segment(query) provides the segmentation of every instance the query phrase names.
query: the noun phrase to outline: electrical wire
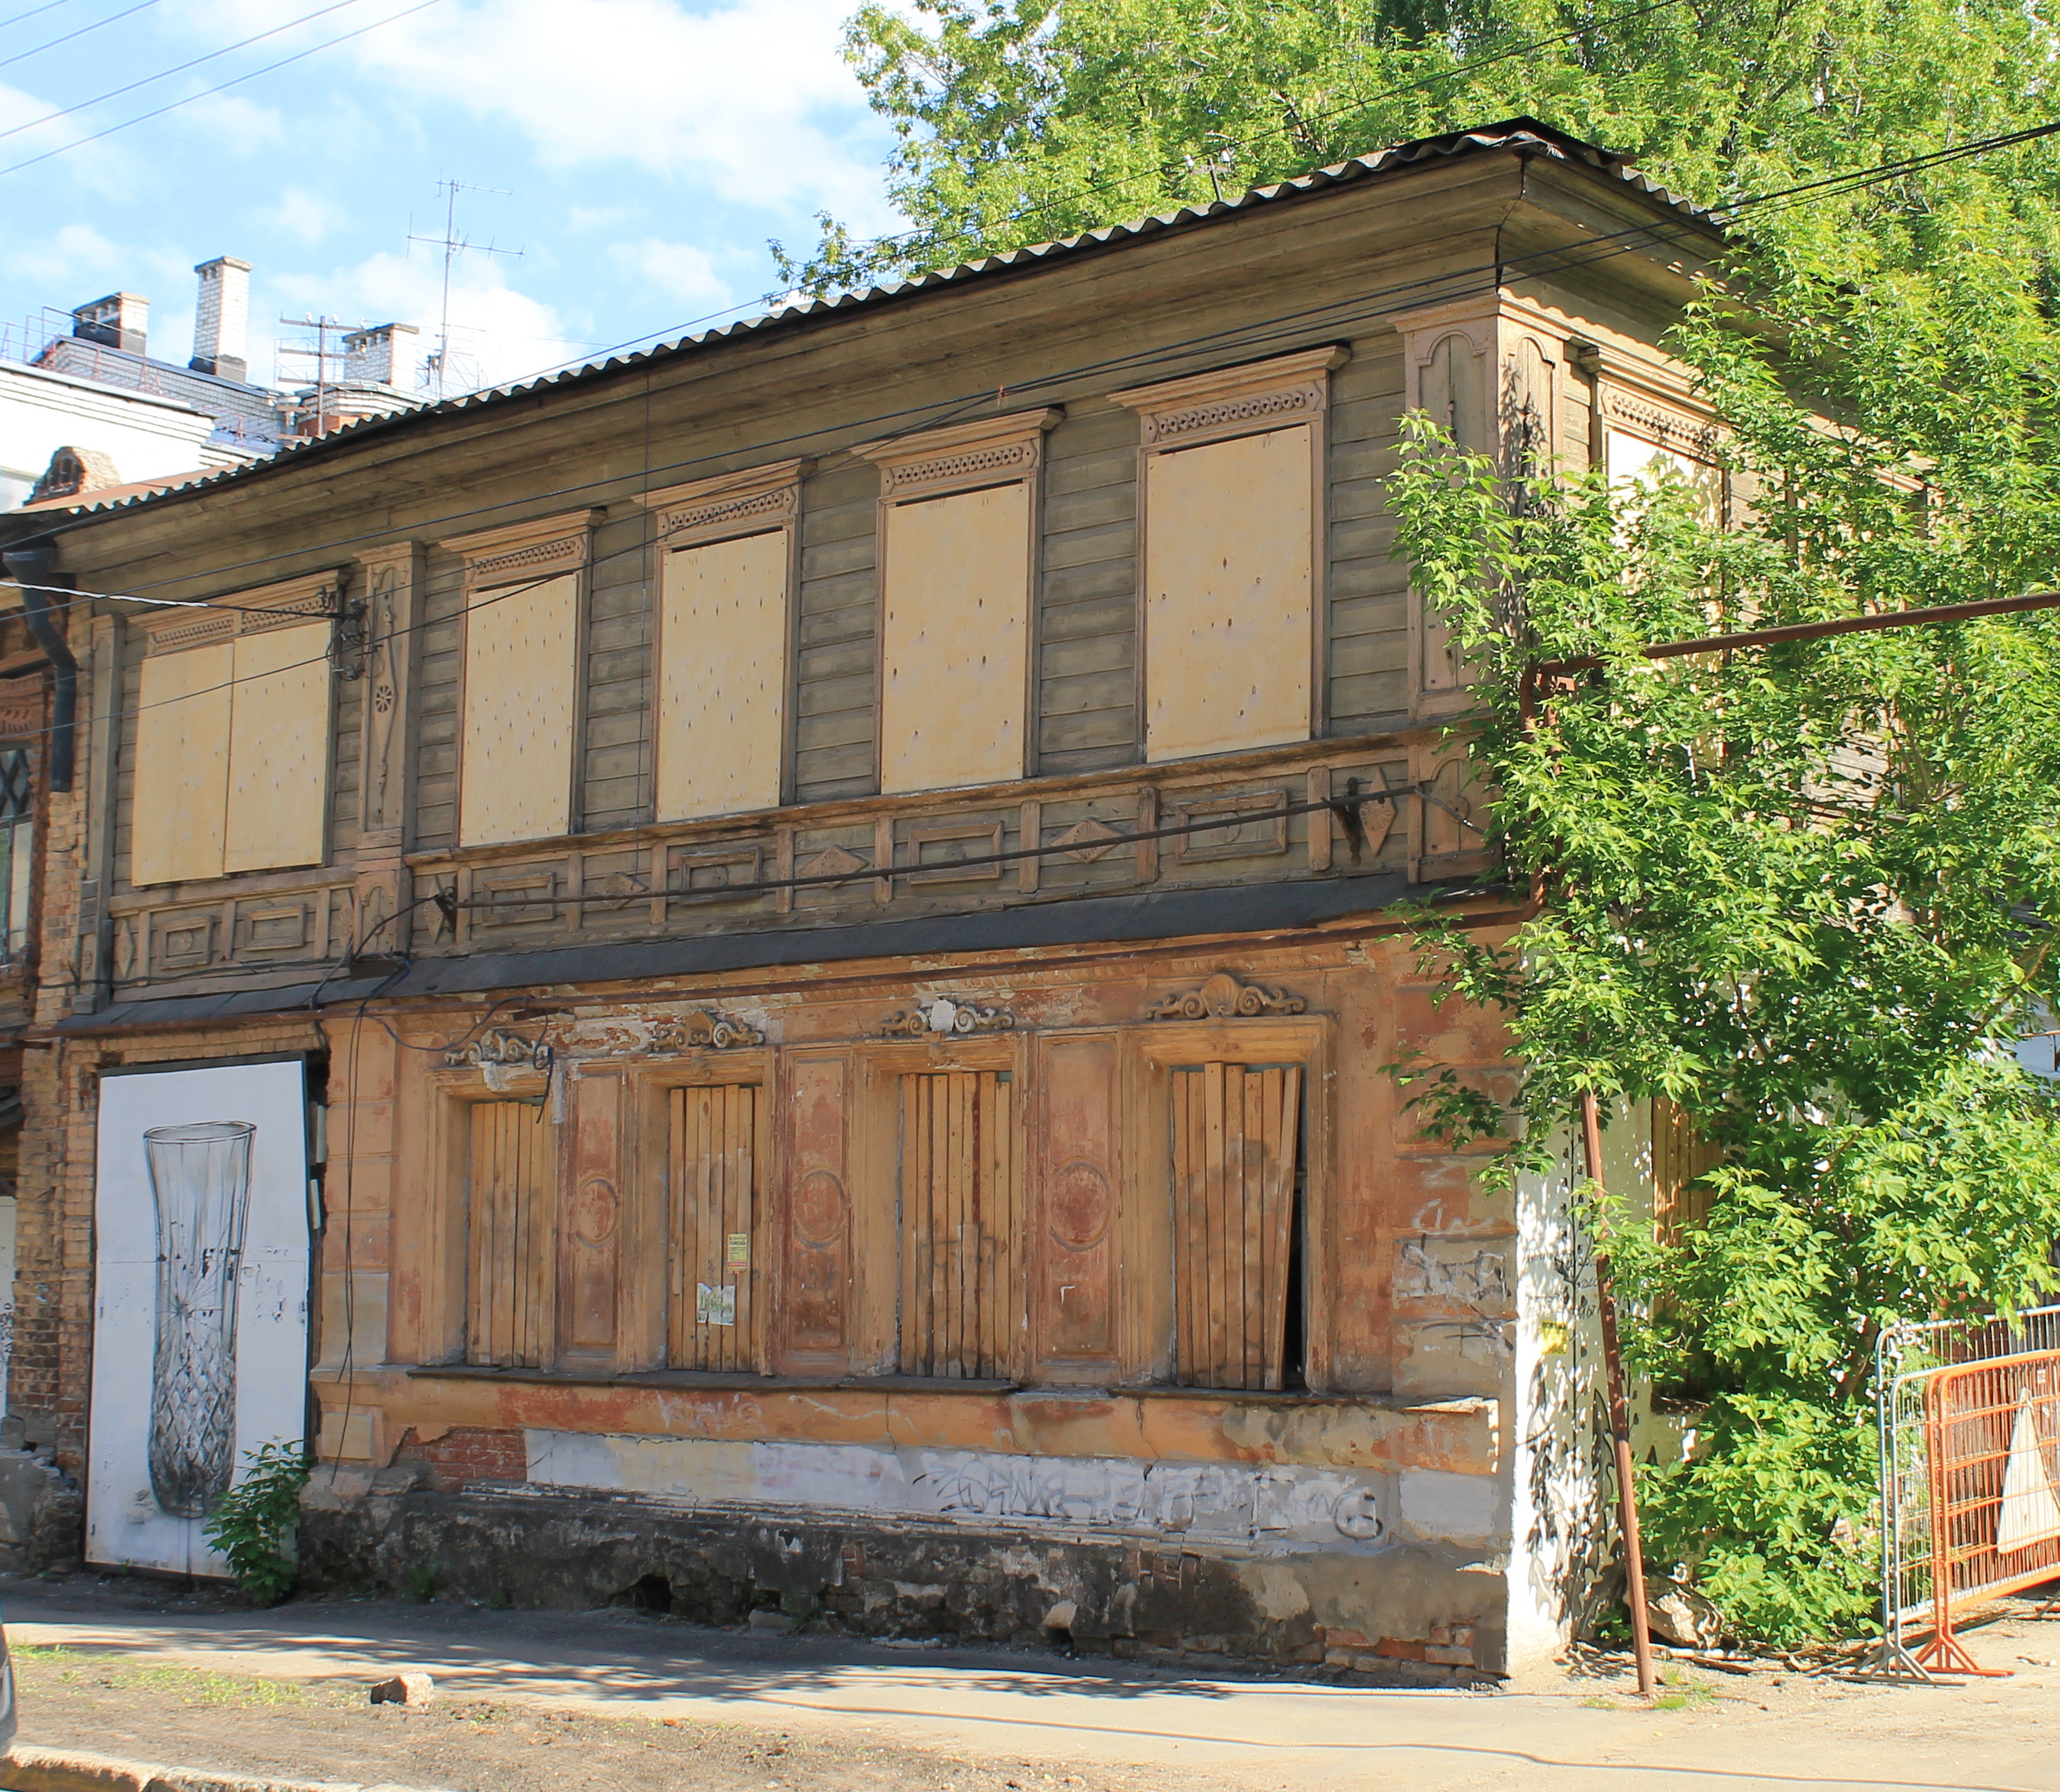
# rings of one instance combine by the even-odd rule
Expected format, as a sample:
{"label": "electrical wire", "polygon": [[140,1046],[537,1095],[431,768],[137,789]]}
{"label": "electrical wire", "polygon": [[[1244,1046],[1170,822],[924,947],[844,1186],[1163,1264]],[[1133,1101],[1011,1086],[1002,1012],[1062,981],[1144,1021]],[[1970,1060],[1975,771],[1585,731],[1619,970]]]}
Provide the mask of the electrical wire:
{"label": "electrical wire", "polygon": [[130,6],[126,10],[108,16],[54,39],[0,59],[0,67],[6,67],[91,33],[158,4],[160,0],[138,0],[138,3]]}
{"label": "electrical wire", "polygon": [[[417,0],[417,3],[395,14],[300,51],[295,52],[263,67],[254,70],[59,146],[0,170],[0,178],[16,173],[168,113],[301,61],[320,52],[350,41],[441,3],[441,0]],[[337,0],[337,5],[325,10],[333,10],[342,6],[359,3],[359,0]],[[13,132],[0,132],[0,136],[10,135]]]}
{"label": "electrical wire", "polygon": [[46,0],[46,3],[35,7],[4,20],[0,20],[0,29],[4,29],[24,22],[69,3],[71,0]]}

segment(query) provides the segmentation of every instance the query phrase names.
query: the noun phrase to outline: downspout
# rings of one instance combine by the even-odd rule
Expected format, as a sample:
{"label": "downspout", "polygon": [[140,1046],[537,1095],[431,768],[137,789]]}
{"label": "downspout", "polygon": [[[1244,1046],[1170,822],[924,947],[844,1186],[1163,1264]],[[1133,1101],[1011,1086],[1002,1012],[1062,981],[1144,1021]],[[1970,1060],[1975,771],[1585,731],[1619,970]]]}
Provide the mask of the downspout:
{"label": "downspout", "polygon": [[73,784],[78,679],[78,662],[54,617],[48,589],[54,585],[57,555],[54,546],[41,544],[5,551],[3,557],[8,577],[19,583],[23,591],[25,619],[30,633],[48,655],[54,670],[53,703],[45,788],[56,792],[70,792]]}

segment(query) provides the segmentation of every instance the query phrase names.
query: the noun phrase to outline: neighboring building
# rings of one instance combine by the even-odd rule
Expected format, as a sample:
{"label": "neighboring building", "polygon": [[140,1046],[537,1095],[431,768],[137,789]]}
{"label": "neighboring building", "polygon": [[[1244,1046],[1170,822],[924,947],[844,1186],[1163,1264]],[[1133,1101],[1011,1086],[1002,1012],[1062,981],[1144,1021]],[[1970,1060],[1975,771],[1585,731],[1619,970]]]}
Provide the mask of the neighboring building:
{"label": "neighboring building", "polygon": [[1579,1252],[1555,1187],[1504,1199],[1423,1139],[1387,1069],[1419,1048],[1493,1087],[1514,1076],[1494,1020],[1440,1002],[1396,905],[1428,899],[1493,935],[1526,911],[1487,858],[1450,724],[1468,709],[1467,677],[1395,561],[1383,487],[1406,409],[1427,409],[1479,447],[1637,464],[1705,442],[1707,419],[1658,345],[1719,236],[1706,218],[1595,149],[1523,120],[1393,150],[1237,198],[767,317],[570,375],[346,427],[264,463],[92,513],[0,519],[0,536],[74,588],[214,605],[157,609],[112,597],[67,614],[89,685],[76,788],[50,798],[39,1028],[29,1064],[16,1411],[86,1482],[93,1560],[208,1568],[193,1527],[237,1451],[315,1422],[321,1462],[300,1547],[317,1581],[434,1582],[476,1599],[630,1602],[725,1622],[775,1604],[875,1631],[1206,1651],[1464,1678],[1553,1647],[1598,1547]]}

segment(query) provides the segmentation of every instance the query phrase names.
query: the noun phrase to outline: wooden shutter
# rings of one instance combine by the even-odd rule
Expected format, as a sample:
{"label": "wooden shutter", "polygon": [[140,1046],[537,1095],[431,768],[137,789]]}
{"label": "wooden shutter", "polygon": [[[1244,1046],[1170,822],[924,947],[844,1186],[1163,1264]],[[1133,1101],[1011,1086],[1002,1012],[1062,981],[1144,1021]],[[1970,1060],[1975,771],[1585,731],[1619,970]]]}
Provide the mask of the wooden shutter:
{"label": "wooden shutter", "polygon": [[504,1100],[472,1104],[469,1188],[469,1271],[467,1358],[471,1363],[537,1367],[548,1361],[552,1322],[552,1295],[557,1256],[553,1134],[538,1102]]}
{"label": "wooden shutter", "polygon": [[1299,1066],[1258,1068],[1216,1063],[1177,1069],[1172,1078],[1173,1187],[1175,1201],[1176,1380],[1182,1385],[1276,1390],[1282,1387],[1302,1077]]}
{"label": "wooden shutter", "polygon": [[1657,1097],[1652,1105],[1652,1156],[1655,1179],[1655,1219],[1661,1242],[1677,1244],[1686,1233],[1699,1228],[1707,1220],[1714,1192],[1700,1179],[1721,1160],[1721,1151],[1701,1139],[1687,1112],[1672,1101]]}
{"label": "wooden shutter", "polygon": [[672,1244],[669,1361],[677,1368],[752,1371],[757,1367],[756,1179],[759,1090],[751,1084],[676,1089],[671,1092],[670,1169]]}
{"label": "wooden shutter", "polygon": [[901,1177],[902,1270],[900,1365],[904,1374],[968,1379],[1000,1379],[1009,1372],[1020,1327],[1020,1300],[1015,1269],[1019,1214],[1011,1084],[1006,1074],[990,1071],[910,1074],[903,1079]]}

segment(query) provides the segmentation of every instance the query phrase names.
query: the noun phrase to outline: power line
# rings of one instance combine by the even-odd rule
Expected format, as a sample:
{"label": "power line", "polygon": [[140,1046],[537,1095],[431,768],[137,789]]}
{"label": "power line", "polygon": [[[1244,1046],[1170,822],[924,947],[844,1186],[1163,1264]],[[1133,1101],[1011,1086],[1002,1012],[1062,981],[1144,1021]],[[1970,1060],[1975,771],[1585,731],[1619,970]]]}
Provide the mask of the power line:
{"label": "power line", "polygon": [[126,10],[106,17],[31,48],[0,59],[0,67],[5,67],[82,37],[158,4],[160,0],[139,0],[139,3],[131,6]]}
{"label": "power line", "polygon": [[46,3],[0,22],[0,29],[4,29],[38,16],[64,5],[70,3],[70,0],[48,0]]}

